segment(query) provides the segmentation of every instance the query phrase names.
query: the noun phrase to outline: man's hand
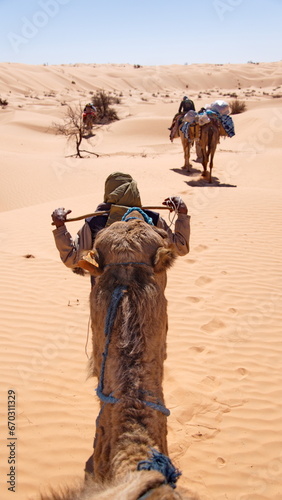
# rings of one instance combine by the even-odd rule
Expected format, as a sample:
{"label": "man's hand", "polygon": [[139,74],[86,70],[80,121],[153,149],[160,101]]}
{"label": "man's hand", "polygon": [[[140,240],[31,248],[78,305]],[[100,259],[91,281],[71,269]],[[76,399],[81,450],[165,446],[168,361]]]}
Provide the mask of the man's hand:
{"label": "man's hand", "polygon": [[54,226],[55,224],[57,228],[63,226],[65,223],[67,219],[66,219],[68,214],[72,212],[71,210],[65,210],[65,208],[57,208],[59,209],[55,209],[51,215],[53,222]]}
{"label": "man's hand", "polygon": [[175,211],[178,213],[187,214],[188,212],[187,206],[186,205],[182,199],[182,198],[177,196],[173,196],[173,197],[166,198],[162,204],[167,206],[169,208],[170,212]]}

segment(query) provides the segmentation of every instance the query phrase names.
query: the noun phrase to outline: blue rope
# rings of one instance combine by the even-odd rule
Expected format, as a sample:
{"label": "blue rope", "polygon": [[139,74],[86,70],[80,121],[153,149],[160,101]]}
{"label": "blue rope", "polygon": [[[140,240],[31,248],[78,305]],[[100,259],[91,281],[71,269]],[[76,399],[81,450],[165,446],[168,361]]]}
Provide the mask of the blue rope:
{"label": "blue rope", "polygon": [[136,500],[145,500],[149,498],[151,494],[154,490],[152,487],[151,489],[150,489],[145,493],[141,496],[137,498],[139,499]]}
{"label": "blue rope", "polygon": [[124,221],[133,220],[131,219],[135,219],[138,217],[128,217],[129,214],[134,211],[138,211],[143,217],[144,221],[151,225],[155,225],[153,223],[153,219],[146,214],[141,208],[137,207],[131,207],[133,208],[129,208],[125,214],[123,216],[121,220]]}
{"label": "blue rope", "polygon": [[117,309],[120,301],[123,295],[127,290],[127,287],[123,285],[118,285],[114,290],[112,296],[110,306],[108,310],[106,319],[105,324],[105,330],[104,332],[108,339],[109,339],[108,344],[110,340],[110,336],[113,326],[116,315]]}
{"label": "blue rope", "polygon": [[[149,401],[143,400],[143,401],[147,406],[151,407],[156,410],[161,412],[162,413],[167,416],[170,416],[170,410],[165,407],[158,399],[156,403]],[[151,397],[154,397],[154,394],[150,391],[141,389],[140,392]]]}
{"label": "blue rope", "polygon": [[148,406],[156,410],[161,412],[162,413],[167,416],[170,416],[170,410],[163,406],[163,405],[144,400],[143,402]]}
{"label": "blue rope", "polygon": [[175,468],[170,459],[165,455],[159,452],[155,449],[151,449],[151,460],[146,460],[140,461],[137,466],[137,471],[144,470],[155,470],[161,472],[166,479],[166,484],[170,485],[172,488],[176,488],[176,483],[181,473],[177,468]]}
{"label": "blue rope", "polygon": [[105,368],[106,361],[108,354],[109,346],[111,338],[111,333],[116,315],[117,309],[121,299],[126,291],[126,287],[123,285],[118,285],[114,290],[111,299],[110,305],[108,309],[106,318],[104,331],[106,338],[106,342],[104,351],[102,355],[102,363],[99,382],[98,386],[96,390],[98,397],[105,403],[115,403],[119,401],[111,395],[108,396],[103,393]]}
{"label": "blue rope", "polygon": [[120,400],[118,399],[111,395],[113,394],[108,395],[108,396],[104,394],[101,390],[99,386],[98,386],[96,390],[96,393],[100,400],[105,403],[109,403],[114,404],[118,402]]}

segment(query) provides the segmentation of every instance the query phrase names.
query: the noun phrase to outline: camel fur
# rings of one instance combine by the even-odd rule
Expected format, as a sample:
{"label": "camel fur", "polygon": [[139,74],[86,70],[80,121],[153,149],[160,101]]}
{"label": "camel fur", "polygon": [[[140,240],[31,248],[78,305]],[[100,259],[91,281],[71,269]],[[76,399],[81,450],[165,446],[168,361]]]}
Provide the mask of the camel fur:
{"label": "camel fur", "polygon": [[[184,500],[184,497],[170,487],[169,485],[163,484],[163,477],[161,473],[156,471],[140,471],[131,473],[124,477],[122,481],[101,484],[95,483],[92,479],[83,484],[69,488],[70,487],[63,488],[59,491],[52,490],[48,493],[40,495],[40,500],[137,500],[145,498],[149,500]],[[189,500],[198,500],[194,497],[189,497]]]}
{"label": "camel fur", "polygon": [[[163,364],[166,357],[167,311],[167,303],[164,293],[166,282],[166,271],[173,263],[175,255],[168,241],[167,233],[138,219],[134,219],[126,222],[117,222],[102,230],[96,236],[94,249],[78,264],[95,276],[95,284],[91,290],[90,301],[93,347],[92,374],[98,378],[98,386],[105,398],[114,398],[116,402],[101,401],[100,412],[96,424],[93,459],[93,474],[88,474],[85,484],[80,488],[60,493],[53,492],[50,496],[42,496],[41,500],[135,500],[146,498],[153,500],[174,500],[182,498],[167,482],[162,473],[156,470],[137,470],[138,462],[150,460],[152,447],[167,456],[167,418],[165,411],[162,385],[163,375]],[[121,286],[122,294],[110,332],[105,335],[105,323],[114,293],[117,286]]]}

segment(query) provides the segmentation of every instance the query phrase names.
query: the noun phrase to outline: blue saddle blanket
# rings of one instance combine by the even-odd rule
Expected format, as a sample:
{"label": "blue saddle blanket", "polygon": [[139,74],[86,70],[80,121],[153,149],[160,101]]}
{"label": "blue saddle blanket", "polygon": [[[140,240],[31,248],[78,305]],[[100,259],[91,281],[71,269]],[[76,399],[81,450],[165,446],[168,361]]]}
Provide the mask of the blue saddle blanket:
{"label": "blue saddle blanket", "polygon": [[181,125],[180,129],[184,135],[184,137],[189,139],[189,130],[190,124],[189,122],[185,122]]}
{"label": "blue saddle blanket", "polygon": [[216,111],[206,110],[207,116],[215,114],[220,120],[222,125],[228,136],[229,137],[233,137],[235,134],[235,129],[233,120],[231,116],[227,115],[222,115]]}
{"label": "blue saddle blanket", "polygon": [[[234,136],[235,134],[235,129],[233,120],[231,116],[227,115],[222,115],[219,113],[214,111],[208,110],[206,110],[207,115],[211,117],[214,115],[220,120],[223,127],[227,134],[230,138]],[[188,122],[184,122],[181,126],[180,128],[186,138],[189,138],[189,128],[191,124],[191,123]]]}

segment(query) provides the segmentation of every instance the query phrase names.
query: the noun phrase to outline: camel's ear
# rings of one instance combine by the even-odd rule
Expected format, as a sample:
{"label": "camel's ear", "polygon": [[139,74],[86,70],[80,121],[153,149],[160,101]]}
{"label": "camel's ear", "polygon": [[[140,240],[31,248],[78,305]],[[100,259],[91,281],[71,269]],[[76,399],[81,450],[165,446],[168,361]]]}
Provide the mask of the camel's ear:
{"label": "camel's ear", "polygon": [[159,273],[164,271],[167,269],[172,266],[176,258],[176,254],[175,253],[171,247],[167,248],[163,247],[159,247],[155,255],[153,264],[155,273]]}
{"label": "camel's ear", "polygon": [[96,257],[95,256],[94,252],[90,251],[78,262],[78,266],[83,269],[88,271],[91,275],[96,276],[98,276],[102,274],[102,269],[98,266],[97,262],[94,257]]}

